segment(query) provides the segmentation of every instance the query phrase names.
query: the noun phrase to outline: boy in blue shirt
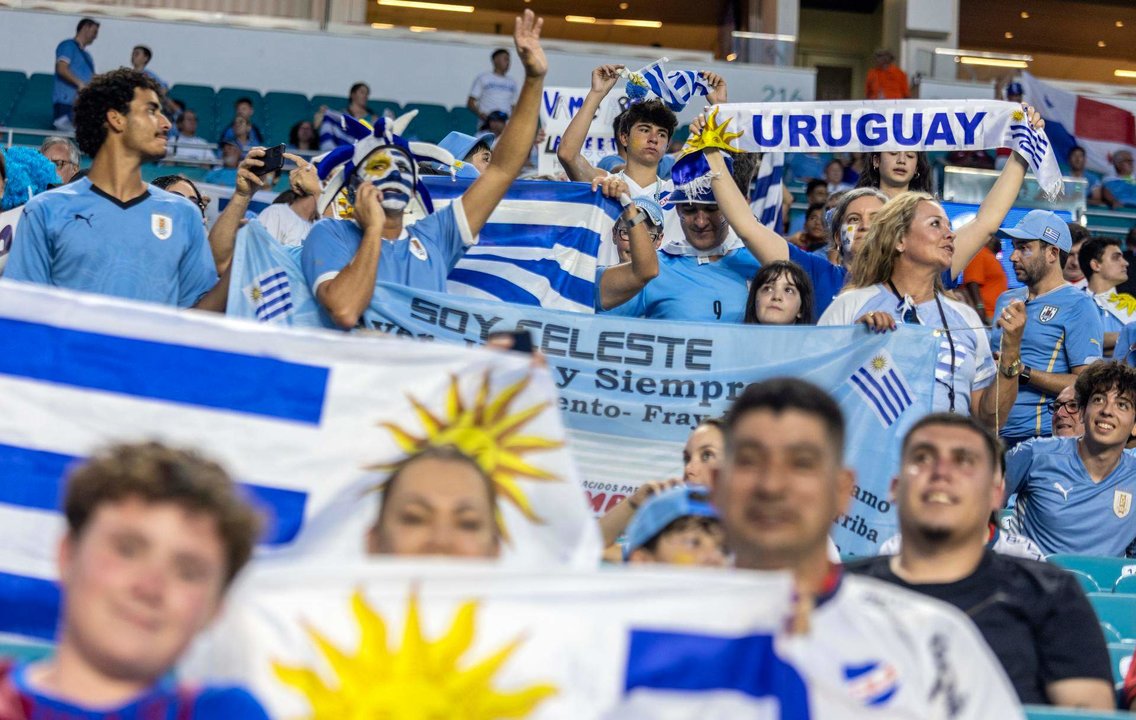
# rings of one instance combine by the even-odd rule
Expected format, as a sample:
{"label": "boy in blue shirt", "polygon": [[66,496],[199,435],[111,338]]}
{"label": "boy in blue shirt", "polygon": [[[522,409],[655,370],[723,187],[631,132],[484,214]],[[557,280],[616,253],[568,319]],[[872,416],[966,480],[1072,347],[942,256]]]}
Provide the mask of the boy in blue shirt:
{"label": "boy in blue shirt", "polygon": [[[1010,447],[1028,438],[1051,435],[1052,417],[1047,405],[1090,363],[1103,356],[1103,330],[1096,306],[1090,297],[1064,280],[1063,269],[1073,242],[1067,224],[1053,212],[1032,209],[1015,227],[999,229],[998,236],[1011,239],[1014,248],[1011,259],[1017,278],[1026,286],[1004,292],[996,303],[995,318],[999,317],[1014,300],[1024,301],[1028,318],[1021,343],[1021,361],[1007,367],[1006,378],[1019,383],[1019,393],[1000,435]],[[1001,330],[996,328],[992,334],[993,351],[998,352],[1001,341]]]}
{"label": "boy in blue shirt", "polygon": [[1076,379],[1075,394],[1084,422],[1084,437],[1034,439],[1019,445],[1006,456],[1006,494],[1018,493],[1015,520],[1021,532],[1035,542],[1046,554],[1063,553],[1118,557],[1131,556],[1136,527],[1133,521],[1133,501],[1136,496],[1136,457],[1123,452],[1136,419],[1136,369],[1116,362],[1098,362],[1085,369]]}
{"label": "boy in blue shirt", "polygon": [[77,141],[81,150],[94,158],[87,178],[39,195],[26,204],[14,238],[5,278],[143,301],[223,312],[227,300],[228,272],[219,281],[198,208],[184,198],[148,185],[142,178],[141,164],[165,157],[169,121],[161,112],[159,88],[151,78],[125,67],[96,77],[80,94],[76,106]]}
{"label": "boy in blue shirt", "polygon": [[58,644],[53,658],[0,673],[0,719],[43,720],[204,720],[212,718],[268,719],[266,713],[248,691],[233,687],[183,688],[169,679],[171,669],[193,638],[218,613],[225,590],[250,557],[261,526],[254,509],[241,498],[235,484],[218,465],[193,453],[152,443],[112,446],[70,473],[64,505],[68,528],[59,550],[59,578],[63,591]]}

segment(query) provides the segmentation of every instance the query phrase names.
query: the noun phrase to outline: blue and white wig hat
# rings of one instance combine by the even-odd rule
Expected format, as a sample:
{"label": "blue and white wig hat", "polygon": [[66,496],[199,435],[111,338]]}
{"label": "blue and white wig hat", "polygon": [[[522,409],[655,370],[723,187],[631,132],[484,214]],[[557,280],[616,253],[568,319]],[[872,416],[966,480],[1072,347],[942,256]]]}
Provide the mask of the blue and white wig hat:
{"label": "blue and white wig hat", "polygon": [[[698,204],[716,204],[712,189],[712,181],[714,176],[701,150],[685,154],[676,161],[672,167],[671,176],[674,188],[664,199],[664,207],[669,208],[679,204],[693,203]],[[732,158],[727,154],[723,155],[728,172],[732,173],[733,167]]]}
{"label": "blue and white wig hat", "polygon": [[[344,170],[344,166],[352,159],[354,152],[354,143],[339,146],[328,152],[313,159],[322,188],[318,204],[318,210],[321,216],[346,184]],[[356,143],[372,134],[373,128],[370,124],[356,119],[344,113],[339,121],[340,127]]]}

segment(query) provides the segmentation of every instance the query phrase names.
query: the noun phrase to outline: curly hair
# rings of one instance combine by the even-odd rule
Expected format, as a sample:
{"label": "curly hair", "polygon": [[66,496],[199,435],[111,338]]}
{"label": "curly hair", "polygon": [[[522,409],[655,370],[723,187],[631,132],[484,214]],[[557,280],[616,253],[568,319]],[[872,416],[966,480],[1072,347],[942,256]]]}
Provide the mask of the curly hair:
{"label": "curly hair", "polygon": [[[936,202],[929,193],[909,191],[898,195],[887,203],[874,217],[866,238],[853,261],[847,287],[862,288],[885,282],[891,278],[898,256],[897,247],[911,229],[918,206],[923,202]],[[936,276],[935,284],[936,290],[942,290],[940,277]]]}
{"label": "curly hair", "polygon": [[628,134],[633,126],[638,123],[644,122],[658,126],[666,130],[669,138],[674,136],[674,132],[677,125],[677,117],[658,97],[642,102],[633,104],[621,114],[620,134]]}
{"label": "curly hair", "polygon": [[[916,152],[916,164],[915,171],[908,185],[908,191],[912,191],[928,193],[932,193],[932,175],[931,168],[925,153]],[[880,152],[869,152],[866,160],[864,170],[857,184],[858,188],[866,187],[881,188],[881,179],[879,171]]]}
{"label": "curly hair", "polygon": [[1127,396],[1130,401],[1136,402],[1136,369],[1119,361],[1099,361],[1089,365],[1077,378],[1074,384],[1074,391],[1076,402],[1083,412],[1094,395],[1115,391],[1120,396]]}
{"label": "curly hair", "polygon": [[0,172],[6,179],[3,195],[0,199],[0,210],[6,211],[23,205],[32,197],[61,182],[53,163],[33,148],[16,146],[0,151]]}
{"label": "curly hair", "polygon": [[94,77],[90,83],[79,93],[75,108],[76,141],[81,151],[93,159],[103,145],[108,135],[107,113],[113,110],[125,115],[129,112],[130,103],[134,98],[136,89],[151,90],[160,95],[162,89],[149,75],[126,68],[121,68]]}

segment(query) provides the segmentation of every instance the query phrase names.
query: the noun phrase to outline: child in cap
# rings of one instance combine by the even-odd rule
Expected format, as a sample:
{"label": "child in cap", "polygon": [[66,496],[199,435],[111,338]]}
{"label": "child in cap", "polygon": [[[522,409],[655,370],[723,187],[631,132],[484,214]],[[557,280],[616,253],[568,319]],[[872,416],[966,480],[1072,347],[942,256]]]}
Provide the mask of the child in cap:
{"label": "child in cap", "polygon": [[724,535],[717,511],[710,505],[708,489],[700,486],[679,486],[651,496],[638,510],[627,529],[624,556],[628,562],[646,562],[714,567],[721,567],[727,564]]}

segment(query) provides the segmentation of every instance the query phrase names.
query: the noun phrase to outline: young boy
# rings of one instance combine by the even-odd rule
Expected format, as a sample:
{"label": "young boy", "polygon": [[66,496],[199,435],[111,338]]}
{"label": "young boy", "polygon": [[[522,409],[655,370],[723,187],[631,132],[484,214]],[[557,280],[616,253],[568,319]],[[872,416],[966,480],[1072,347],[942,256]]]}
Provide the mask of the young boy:
{"label": "young boy", "polygon": [[726,556],[723,531],[716,511],[710,504],[707,488],[698,486],[679,486],[651,496],[638,510],[628,526],[625,557],[629,563],[645,562],[716,567],[724,566]]}

